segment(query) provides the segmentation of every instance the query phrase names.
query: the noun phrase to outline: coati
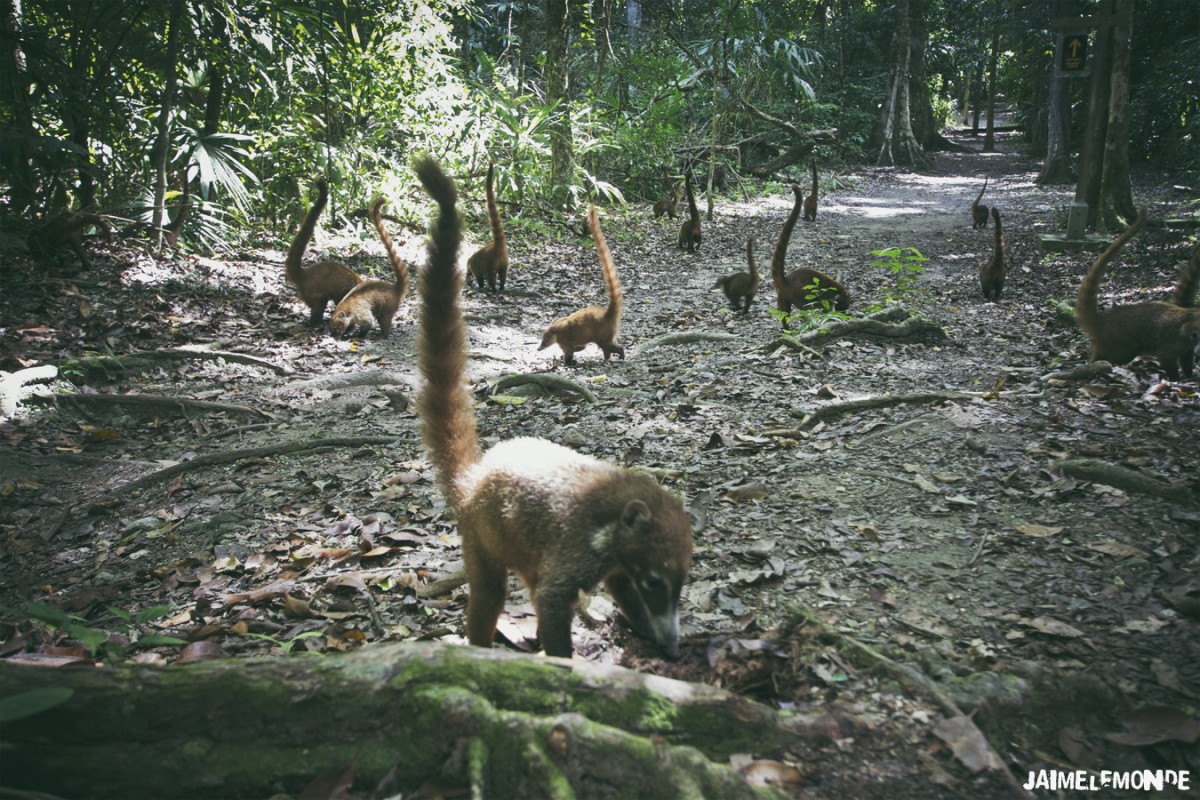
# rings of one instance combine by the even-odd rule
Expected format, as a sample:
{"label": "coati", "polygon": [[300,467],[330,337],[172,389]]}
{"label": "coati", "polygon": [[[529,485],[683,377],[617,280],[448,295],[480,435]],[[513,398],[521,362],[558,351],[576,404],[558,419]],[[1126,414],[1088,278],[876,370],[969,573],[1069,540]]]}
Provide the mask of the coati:
{"label": "coati", "polygon": [[1178,282],[1170,300],[1171,304],[1184,308],[1194,307],[1197,290],[1200,286],[1200,248],[1198,248],[1181,274]]}
{"label": "coati", "polygon": [[669,198],[656,201],[653,206],[653,211],[655,219],[660,219],[665,213],[672,220],[677,218],[678,193],[676,187],[669,176],[664,176],[669,192]]}
{"label": "coati", "polygon": [[95,227],[102,237],[107,238],[112,234],[112,227],[106,218],[96,213],[64,211],[46,220],[35,228],[27,237],[27,244],[31,253],[37,257],[49,259],[65,247],[70,247],[80,260],[83,269],[90,269],[91,266],[83,246],[84,233],[91,227]]}
{"label": "coati", "polygon": [[177,247],[179,237],[190,209],[190,183],[184,174],[182,193],[175,214],[164,229],[164,245],[173,248]]}
{"label": "coati", "polygon": [[992,207],[991,214],[994,223],[995,237],[994,252],[990,260],[981,267],[979,277],[983,295],[986,299],[995,302],[999,301],[1006,275],[1006,251],[1000,213],[997,208]]}
{"label": "coati", "polygon": [[988,222],[989,210],[987,206],[979,203],[987,186],[988,178],[985,176],[985,181],[978,194],[971,206],[971,211],[973,223],[972,227],[977,229],[981,227],[986,228]]}
{"label": "coati", "polygon": [[382,219],[382,211],[385,201],[378,197],[372,204],[368,214],[386,250],[395,275],[395,283],[376,279],[362,281],[351,289],[337,305],[331,315],[329,325],[330,331],[335,337],[350,336],[363,336],[370,331],[374,324],[378,324],[382,336],[386,337],[390,332],[392,321],[408,289],[408,269],[396,251]]}
{"label": "coati", "polygon": [[[719,278],[713,288],[721,288],[733,309],[748,312],[758,288],[760,280],[754,255],[755,238],[752,236],[747,239],[746,249],[749,272],[743,271]],[[741,305],[744,298],[744,306]]]}
{"label": "coati", "polygon": [[672,658],[678,655],[680,591],[691,565],[692,529],[681,501],[651,479],[539,438],[510,438],[481,453],[470,393],[463,387],[466,365],[466,332],[459,303],[463,279],[456,266],[460,234],[455,187],[434,160],[425,156],[413,165],[419,178],[440,209],[431,229],[429,264],[418,276],[422,301],[417,346],[418,364],[425,383],[418,400],[423,439],[431,454],[443,494],[456,513],[468,581],[467,636],[471,644],[490,648],[507,593],[507,574],[512,570],[526,583],[537,614],[539,639],[547,655],[569,657],[572,653],[571,628],[574,600],[603,580],[635,632],[654,641]]}
{"label": "coati", "polygon": [[285,273],[288,280],[297,290],[301,298],[310,308],[310,324],[321,325],[327,303],[339,303],[349,291],[361,282],[361,278],[345,265],[331,261],[322,261],[308,267],[302,267],[303,255],[313,235],[317,221],[328,201],[328,183],[323,176],[314,181],[318,191],[318,196],[291,244],[285,262]]}
{"label": "coati", "polygon": [[803,218],[807,221],[815,221],[817,213],[818,177],[814,158],[811,162],[812,188],[811,194],[805,198],[803,206]]}
{"label": "coati", "polygon": [[690,253],[694,252],[700,246],[702,238],[699,213],[694,196],[692,172],[689,168],[685,176],[685,193],[688,205],[689,218],[682,223],[678,238],[678,246]]}
{"label": "coati", "polygon": [[[1194,363],[1194,350],[1200,338],[1200,309],[1185,307],[1165,302],[1146,302],[1128,305],[1118,305],[1103,311],[1098,309],[1097,298],[1098,290],[1108,264],[1145,223],[1146,213],[1144,208],[1139,211],[1137,220],[1110,245],[1094,262],[1079,289],[1076,307],[1076,319],[1091,340],[1090,361],[1105,360],[1115,364],[1125,364],[1139,355],[1154,355],[1170,380],[1191,375]],[[1194,256],[1181,277],[1174,298],[1194,288],[1200,266],[1200,259]]]}
{"label": "coati", "polygon": [[489,164],[486,182],[486,191],[487,207],[493,240],[474,252],[468,260],[468,269],[482,292],[486,282],[488,290],[504,292],[509,262],[505,236],[495,199],[493,183],[494,165]]}
{"label": "coati", "polygon": [[593,204],[588,210],[587,225],[596,246],[610,304],[605,308],[593,306],[582,309],[557,320],[549,326],[538,349],[542,350],[556,342],[562,350],[565,364],[572,367],[575,363],[574,353],[594,342],[603,350],[605,362],[614,353],[624,360],[624,348],[616,343],[622,308],[622,291],[617,273],[598,221],[596,208]]}
{"label": "coati", "polygon": [[[791,235],[802,209],[803,195],[801,187],[795,183],[791,185],[795,203],[781,231],[772,256],[772,280],[776,291],[778,308],[786,315],[790,314],[793,308],[818,308],[827,302],[839,311],[844,311],[850,306],[851,296],[848,290],[837,280],[819,271],[805,268],[795,270],[785,274],[785,261]],[[787,325],[786,316],[782,321],[783,327]]]}

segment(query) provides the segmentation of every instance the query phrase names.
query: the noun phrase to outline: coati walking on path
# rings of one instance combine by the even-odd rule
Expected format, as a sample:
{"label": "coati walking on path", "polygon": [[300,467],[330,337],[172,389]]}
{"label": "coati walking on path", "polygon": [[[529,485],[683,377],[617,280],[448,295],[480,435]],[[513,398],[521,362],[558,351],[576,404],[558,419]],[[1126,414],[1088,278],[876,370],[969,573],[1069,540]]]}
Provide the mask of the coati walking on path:
{"label": "coati walking on path", "polygon": [[595,242],[610,304],[605,308],[595,306],[584,308],[557,320],[549,326],[538,349],[542,350],[556,342],[562,350],[565,364],[571,366],[575,364],[574,353],[593,341],[603,350],[605,362],[614,353],[624,360],[624,348],[616,343],[620,320],[623,296],[618,276],[598,221],[596,207],[591,205],[587,217],[587,226]]}
{"label": "coati walking on path", "polygon": [[694,194],[692,172],[689,168],[685,176],[685,193],[688,205],[689,218],[682,223],[678,238],[678,246],[690,253],[694,252],[700,246],[702,238],[699,213]]}
{"label": "coati walking on path", "polygon": [[985,176],[985,181],[978,194],[971,206],[972,221],[973,221],[972,227],[977,229],[981,227],[986,228],[988,223],[989,211],[988,206],[979,203],[987,186],[988,180]]}
{"label": "coati walking on path", "polygon": [[817,215],[818,197],[818,177],[814,158],[811,162],[812,185],[811,190],[811,194],[805,198],[803,206],[803,218],[807,221],[815,221]]}
{"label": "coati walking on path", "polygon": [[302,266],[303,255],[313,235],[317,221],[328,201],[328,182],[322,175],[315,182],[318,192],[318,196],[291,244],[285,262],[285,273],[288,280],[297,290],[301,298],[310,308],[310,324],[321,325],[327,303],[339,303],[349,291],[361,282],[361,278],[348,267],[335,261],[321,261],[308,267]]}
{"label": "coati walking on path", "polygon": [[[758,288],[760,280],[754,255],[755,238],[751,235],[746,242],[746,252],[749,272],[743,271],[719,278],[713,288],[721,288],[733,309],[748,312]],[[741,304],[744,298],[744,306]]]}
{"label": "coati walking on path", "polygon": [[[788,316],[794,308],[818,308],[827,303],[840,312],[848,309],[851,299],[850,293],[840,282],[820,271],[804,268],[785,273],[785,261],[790,238],[802,209],[803,195],[801,187],[792,183],[794,204],[781,232],[772,256],[772,279],[776,292],[778,309]],[[786,316],[781,322],[786,329]]]}
{"label": "coati walking on path", "polygon": [[653,205],[653,211],[655,219],[660,219],[665,213],[672,220],[677,218],[678,193],[676,187],[669,176],[663,175],[669,190],[669,198],[656,201]]}
{"label": "coati walking on path", "polygon": [[493,183],[494,173],[494,164],[489,164],[486,182],[486,191],[487,207],[492,236],[492,240],[476,251],[468,260],[468,270],[477,282],[478,288],[482,291],[486,284],[489,291],[504,293],[509,261],[505,235],[496,203]]}
{"label": "coati walking on path", "polygon": [[[1097,300],[1098,290],[1108,264],[1145,223],[1146,213],[1144,208],[1139,211],[1137,220],[1112,243],[1094,262],[1079,289],[1076,307],[1076,319],[1091,340],[1090,361],[1105,360],[1118,365],[1127,363],[1139,355],[1154,355],[1170,380],[1191,375],[1194,364],[1194,350],[1200,338],[1200,309],[1185,307],[1165,302],[1148,302],[1116,306],[1100,311]],[[1178,297],[1194,288],[1200,266],[1200,256],[1194,256],[1180,280],[1174,296]]]}
{"label": "coati walking on path", "polygon": [[679,593],[691,564],[692,528],[681,501],[651,479],[539,438],[520,438],[504,441],[481,453],[470,393],[463,387],[466,365],[466,331],[459,306],[462,280],[456,264],[460,235],[455,186],[427,156],[414,164],[417,175],[440,209],[432,227],[428,266],[418,275],[422,303],[417,348],[418,361],[425,383],[418,401],[423,438],[431,454],[442,492],[456,513],[468,581],[467,638],[474,645],[490,648],[507,595],[507,574],[514,571],[526,584],[537,615],[539,639],[547,655],[569,657],[572,652],[571,626],[576,598],[603,580],[635,632],[656,642],[672,658],[678,654]]}
{"label": "coati walking on path", "polygon": [[34,256],[48,260],[65,247],[70,247],[80,260],[83,269],[90,269],[91,266],[83,246],[84,233],[91,227],[95,227],[102,237],[107,238],[111,236],[112,228],[108,220],[99,214],[82,211],[77,212],[67,210],[47,219],[35,228],[27,237],[27,245]]}
{"label": "coati walking on path", "polygon": [[983,296],[988,300],[995,302],[999,301],[1006,275],[1006,249],[1000,214],[997,208],[993,207],[990,212],[994,222],[995,236],[994,252],[990,260],[981,267],[979,275]]}
{"label": "coati walking on path", "polygon": [[362,281],[351,289],[336,306],[330,318],[330,333],[336,337],[349,336],[365,336],[376,323],[385,338],[390,332],[392,321],[408,289],[408,269],[396,250],[384,224],[382,211],[385,201],[378,197],[370,207],[369,216],[384,246],[395,275],[395,282],[374,279]]}

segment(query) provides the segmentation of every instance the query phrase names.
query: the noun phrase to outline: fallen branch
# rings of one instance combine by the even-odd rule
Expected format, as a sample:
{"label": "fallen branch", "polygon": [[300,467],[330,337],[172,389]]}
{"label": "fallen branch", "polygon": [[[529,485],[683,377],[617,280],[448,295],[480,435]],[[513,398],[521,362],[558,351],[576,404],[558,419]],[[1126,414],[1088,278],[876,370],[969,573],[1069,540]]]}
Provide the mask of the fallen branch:
{"label": "fallen branch", "polygon": [[820,357],[820,353],[812,348],[800,343],[795,337],[787,334],[782,334],[762,349],[763,353],[772,353],[781,348],[785,348],[815,357]]}
{"label": "fallen branch", "polygon": [[943,341],[947,338],[945,332],[939,325],[920,318],[911,317],[899,323],[891,323],[871,318],[833,321],[818,330],[793,337],[796,342],[805,345],[817,345],[832,339],[854,336],[874,337],[895,340]]}
{"label": "fallen branch", "polygon": [[803,428],[852,412],[867,409],[888,407],[905,404],[917,404],[935,402],[971,400],[984,396],[983,393],[973,393],[954,391],[937,391],[875,396],[844,401],[824,406],[814,410],[792,409],[791,414],[802,419],[800,425]]}
{"label": "fallen branch", "polygon": [[261,367],[282,375],[294,374],[294,369],[286,365],[278,365],[258,357],[224,350],[184,347],[161,350],[134,352],[119,356],[98,355],[72,358],[61,366],[63,373],[81,372],[91,380],[109,380],[113,375],[145,370],[164,361],[197,360],[222,361]]}
{"label": "fallen branch", "polygon": [[1071,369],[1050,373],[1042,376],[1040,380],[1044,382],[1057,383],[1075,382],[1089,380],[1109,375],[1113,369],[1112,365],[1106,361],[1097,361],[1080,365]]}
{"label": "fallen branch", "polygon": [[744,337],[726,332],[692,330],[665,334],[654,338],[642,344],[635,349],[634,355],[640,355],[651,349],[659,347],[700,342],[728,342],[739,341]]}
{"label": "fallen branch", "polygon": [[241,404],[157,395],[135,394],[73,394],[61,393],[54,396],[55,400],[64,400],[80,406],[97,406],[101,407],[126,406],[142,409],[161,409],[191,411],[198,411],[204,413],[226,413],[255,415],[272,420],[273,416],[260,409]]}
{"label": "fallen branch", "polygon": [[418,598],[425,599],[434,599],[448,594],[466,583],[465,569],[460,568],[436,580],[430,582],[419,587],[416,593]]}
{"label": "fallen branch", "polygon": [[1197,497],[1195,492],[1187,487],[1166,482],[1127,468],[1095,459],[1072,459],[1059,462],[1057,466],[1063,475],[1083,480],[1100,483],[1132,493],[1146,494],[1179,503],[1188,503],[1195,502]]}
{"label": "fallen branch", "polygon": [[340,388],[363,386],[376,386],[380,387],[399,386],[409,388],[412,379],[399,373],[378,370],[359,371],[319,376],[314,378],[289,383],[275,390],[276,394],[294,391],[317,390],[332,390]]}
{"label": "fallen branch", "polygon": [[537,385],[552,392],[557,391],[567,391],[576,393],[583,397],[587,402],[597,402],[598,398],[591,390],[579,383],[564,377],[548,373],[532,373],[528,374],[513,374],[501,378],[495,383],[493,388],[495,392],[500,392],[515,386],[530,384]]}

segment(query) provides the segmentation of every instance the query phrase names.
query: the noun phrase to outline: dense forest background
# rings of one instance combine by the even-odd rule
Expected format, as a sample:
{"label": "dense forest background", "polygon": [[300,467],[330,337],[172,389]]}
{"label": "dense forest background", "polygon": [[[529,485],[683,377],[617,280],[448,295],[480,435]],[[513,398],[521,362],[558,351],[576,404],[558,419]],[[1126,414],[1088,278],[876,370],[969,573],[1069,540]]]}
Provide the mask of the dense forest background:
{"label": "dense forest background", "polygon": [[[431,151],[455,174],[481,176],[490,160],[498,163],[508,215],[533,219],[592,198],[640,200],[666,195],[662,177],[695,165],[702,184],[726,188],[748,174],[766,177],[815,155],[823,162],[919,162],[923,152],[950,145],[938,132],[949,123],[987,130],[997,109],[1022,130],[1035,154],[1078,149],[1087,120],[1088,80],[1062,80],[1053,113],[1054,16],[1093,13],[1099,4],[985,0],[835,0],[667,2],[458,2],[454,0],[251,2],[4,0],[0,122],[6,197],[3,248],[20,250],[28,222],[67,209],[99,209],[152,230],[164,224],[187,187],[194,208],[180,240],[207,247],[286,236],[306,203],[307,185],[316,173],[330,175],[337,214],[359,207],[380,191],[400,210],[420,200],[406,166],[414,152]],[[1109,0],[1113,14],[1133,14],[1128,76],[1129,159],[1168,169],[1193,169],[1200,163],[1196,64],[1200,62],[1200,4],[1170,0]],[[893,149],[884,140],[896,69],[901,69],[915,147]],[[1049,177],[1069,180],[1070,167]]]}

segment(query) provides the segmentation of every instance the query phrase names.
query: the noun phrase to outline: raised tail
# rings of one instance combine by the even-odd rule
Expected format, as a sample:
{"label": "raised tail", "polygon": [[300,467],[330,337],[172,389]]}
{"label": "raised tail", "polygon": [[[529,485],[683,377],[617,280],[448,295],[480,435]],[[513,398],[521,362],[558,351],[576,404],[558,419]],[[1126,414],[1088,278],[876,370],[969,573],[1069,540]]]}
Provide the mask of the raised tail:
{"label": "raised tail", "polygon": [[756,261],[754,254],[754,249],[756,242],[755,236],[750,236],[747,241],[746,246],[747,260],[749,273],[754,284],[757,285],[759,278]]}
{"label": "raised tail", "polygon": [[[609,302],[605,315],[610,320],[619,319],[622,309],[623,293],[617,273],[605,238],[599,224],[597,212],[595,205],[590,205],[587,217],[587,225],[595,243],[606,286]],[[543,347],[549,343],[543,341]]]}
{"label": "raised tail", "polygon": [[784,225],[772,255],[772,279],[777,291],[783,291],[785,286],[785,267],[786,255],[791,236],[801,212],[803,203],[803,192],[798,184],[792,184],[791,188],[795,198],[793,207]]}
{"label": "raised tail", "polygon": [[494,185],[494,164],[489,164],[486,182],[486,196],[489,218],[493,239],[497,252],[502,252],[506,247],[505,235],[495,198]]}
{"label": "raised tail", "polygon": [[986,176],[984,183],[979,192],[972,205],[973,210],[977,207],[986,189],[988,181]]}
{"label": "raised tail", "polygon": [[418,365],[425,382],[417,403],[422,423],[422,436],[431,453],[443,494],[451,504],[457,506],[460,499],[456,484],[457,478],[481,457],[471,397],[463,387],[466,369],[466,331],[459,303],[463,279],[458,267],[458,250],[461,236],[460,223],[456,209],[457,189],[432,157],[423,156],[414,163],[414,170],[426,190],[439,206],[438,218],[430,226],[429,263],[419,274],[419,290],[422,300],[417,342]]}
{"label": "raised tail", "polygon": [[289,249],[285,262],[285,273],[288,280],[294,285],[299,286],[302,273],[302,261],[304,253],[314,233],[316,224],[328,201],[328,182],[323,176],[314,181],[318,191],[318,197],[310,209],[301,227],[297,233]]}
{"label": "raised tail", "polygon": [[1146,221],[1146,211],[1144,206],[1139,211],[1136,221],[1121,234],[1093,263],[1079,289],[1075,309],[1077,323],[1090,337],[1094,337],[1099,329],[1098,290],[1109,261],[1115,257],[1126,243],[1130,239],[1139,231]]}
{"label": "raised tail", "polygon": [[999,263],[1003,264],[1005,245],[1005,240],[1002,227],[1000,211],[993,206],[991,210],[991,215],[994,222],[995,232],[995,247],[994,251],[996,258],[1000,260]]}
{"label": "raised tail", "polygon": [[818,191],[818,175],[815,163],[815,158],[811,160],[812,188],[811,194],[814,199],[817,197]]}
{"label": "raised tail", "polygon": [[406,264],[396,251],[392,240],[383,222],[383,211],[386,201],[382,198],[378,198],[373,201],[369,211],[369,217],[377,232],[384,246],[396,277],[396,285],[400,299],[403,300],[409,288],[409,274]]}
{"label": "raised tail", "polygon": [[686,174],[685,179],[685,187],[686,197],[688,204],[690,218],[694,222],[698,222],[700,216],[696,202],[693,185],[692,171],[689,169]]}
{"label": "raised tail", "polygon": [[1197,248],[1189,262],[1181,274],[1179,280],[1170,300],[1172,304],[1185,308],[1190,308],[1194,306],[1198,287],[1200,283],[1200,248]]}

